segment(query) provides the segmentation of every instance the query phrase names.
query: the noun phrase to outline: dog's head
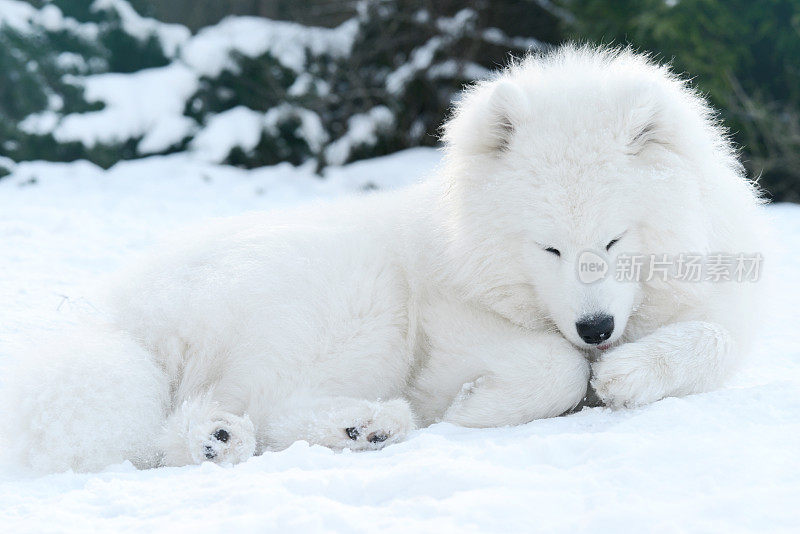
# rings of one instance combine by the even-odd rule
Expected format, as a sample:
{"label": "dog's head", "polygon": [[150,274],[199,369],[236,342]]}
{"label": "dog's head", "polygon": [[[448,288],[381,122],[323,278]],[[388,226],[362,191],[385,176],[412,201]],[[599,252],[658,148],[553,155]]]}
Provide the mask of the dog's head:
{"label": "dog's head", "polygon": [[[567,47],[548,55],[528,58],[508,68],[491,81],[478,84],[465,94],[445,128],[446,161],[455,243],[465,261],[462,280],[495,309],[515,322],[526,324],[545,318],[578,348],[605,347],[621,338],[632,315],[646,296],[650,265],[641,264],[655,254],[706,249],[704,218],[698,187],[698,163],[704,160],[709,167],[733,167],[729,148],[711,120],[707,105],[669,71],[629,52]],[[620,265],[630,265],[631,272],[620,272]]]}

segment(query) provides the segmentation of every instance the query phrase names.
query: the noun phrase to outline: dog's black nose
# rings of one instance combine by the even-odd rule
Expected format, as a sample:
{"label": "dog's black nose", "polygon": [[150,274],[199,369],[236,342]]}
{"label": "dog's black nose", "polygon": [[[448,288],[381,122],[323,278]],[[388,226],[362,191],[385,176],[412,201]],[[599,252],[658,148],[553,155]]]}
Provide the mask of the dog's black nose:
{"label": "dog's black nose", "polygon": [[576,324],[576,328],[579,335],[587,344],[597,345],[610,338],[614,328],[614,320],[612,316],[608,315],[594,315],[580,319]]}

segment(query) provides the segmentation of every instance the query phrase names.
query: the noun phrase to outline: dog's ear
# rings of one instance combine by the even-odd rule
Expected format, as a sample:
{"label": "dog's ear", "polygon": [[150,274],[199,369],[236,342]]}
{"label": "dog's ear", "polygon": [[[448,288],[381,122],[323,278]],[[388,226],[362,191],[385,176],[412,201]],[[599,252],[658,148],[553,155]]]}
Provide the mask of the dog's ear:
{"label": "dog's ear", "polygon": [[527,105],[525,96],[519,86],[507,81],[502,81],[494,89],[489,99],[489,105],[486,128],[486,146],[491,151],[500,151],[506,149],[514,132],[518,125],[520,116],[526,112]]}
{"label": "dog's ear", "polygon": [[500,81],[476,87],[459,102],[451,119],[445,124],[443,137],[448,149],[475,154],[499,154],[506,149],[522,117],[527,114],[528,105],[523,91],[515,84],[507,80]]}
{"label": "dog's ear", "polygon": [[663,119],[662,111],[651,103],[646,103],[634,109],[629,119],[626,136],[626,153],[635,157],[654,144],[671,149],[666,123]]}
{"label": "dog's ear", "polygon": [[661,131],[658,121],[654,119],[647,122],[635,128],[629,141],[627,147],[627,152],[629,155],[636,156],[640,154],[651,145],[658,145],[669,148],[670,146],[662,129]]}

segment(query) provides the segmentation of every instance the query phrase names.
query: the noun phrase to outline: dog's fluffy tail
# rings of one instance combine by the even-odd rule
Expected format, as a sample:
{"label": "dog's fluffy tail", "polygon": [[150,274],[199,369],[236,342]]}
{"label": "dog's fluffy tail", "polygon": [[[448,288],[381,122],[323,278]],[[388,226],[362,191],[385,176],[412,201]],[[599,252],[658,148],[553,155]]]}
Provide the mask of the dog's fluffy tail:
{"label": "dog's fluffy tail", "polygon": [[80,471],[95,471],[111,464],[129,460],[138,467],[157,465],[159,452],[155,446],[164,423],[169,394],[169,385],[165,375],[145,350],[123,332],[103,327],[92,327],[41,343],[22,358],[6,376],[2,402],[5,424],[1,430],[4,449],[20,462],[39,472]]}

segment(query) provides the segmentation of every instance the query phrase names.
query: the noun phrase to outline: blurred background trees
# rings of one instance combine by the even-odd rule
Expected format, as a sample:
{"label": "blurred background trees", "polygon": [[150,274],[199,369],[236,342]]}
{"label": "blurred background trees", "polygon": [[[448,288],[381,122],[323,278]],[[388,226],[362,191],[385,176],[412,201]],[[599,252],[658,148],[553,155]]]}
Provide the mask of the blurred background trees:
{"label": "blurred background trees", "polygon": [[[67,160],[85,158],[107,167],[120,159],[190,149],[202,130],[227,113],[257,112],[267,118],[254,144],[230,147],[220,161],[246,167],[289,161],[296,164],[313,160],[318,168],[415,146],[435,144],[437,130],[452,98],[462,86],[530,49],[541,49],[570,39],[632,46],[671,63],[678,72],[685,73],[712,101],[740,147],[748,170],[776,200],[800,201],[800,1],[792,0],[412,0],[28,0],[33,7],[51,12],[37,18],[24,30],[7,23],[0,26],[0,155],[16,160],[36,159]],[[139,137],[92,144],[60,139],[50,127],[66,115],[102,109],[105,102],[85,99],[82,79],[95,74],[136,71],[180,62],[179,49],[164,42],[160,31],[143,31],[125,15],[131,6],[141,15],[185,26],[195,34],[231,15],[253,16],[339,29],[353,40],[348,57],[307,46],[304,72],[289,68],[272,47],[254,55],[231,51],[231,59],[221,71],[199,73],[196,91],[188,98],[183,114],[197,126],[184,137],[155,152],[143,150]],[[77,23],[53,23],[56,13]]]}
{"label": "blurred background trees", "polygon": [[293,21],[307,25],[333,27],[354,16],[356,12],[357,0],[226,0],[139,0],[144,12],[149,15],[164,21],[183,24],[194,30],[217,23],[225,17],[231,15],[256,16],[279,20]]}

